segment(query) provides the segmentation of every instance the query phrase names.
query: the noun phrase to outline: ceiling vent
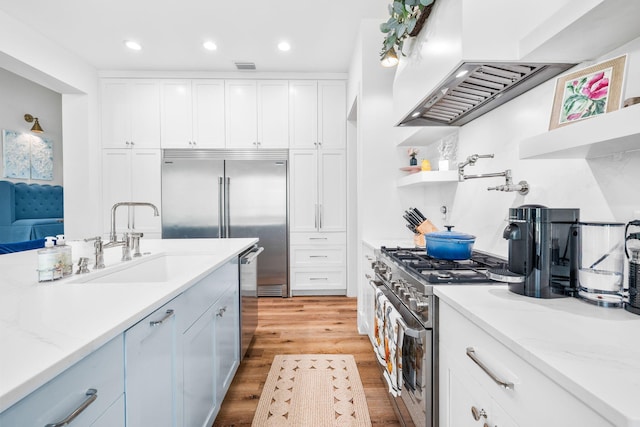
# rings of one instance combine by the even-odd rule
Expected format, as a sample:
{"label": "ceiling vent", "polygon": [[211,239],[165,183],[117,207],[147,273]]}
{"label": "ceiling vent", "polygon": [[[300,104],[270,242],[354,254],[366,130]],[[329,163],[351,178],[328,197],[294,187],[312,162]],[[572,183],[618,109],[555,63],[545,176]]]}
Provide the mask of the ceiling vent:
{"label": "ceiling vent", "polygon": [[506,63],[476,63],[466,62],[448,76],[441,85],[426,97],[400,122],[398,126],[432,126],[453,125],[460,126],[484,114],[570,68],[576,64]]}
{"label": "ceiling vent", "polygon": [[251,62],[234,62],[235,65],[238,70],[256,70],[256,68],[255,63]]}

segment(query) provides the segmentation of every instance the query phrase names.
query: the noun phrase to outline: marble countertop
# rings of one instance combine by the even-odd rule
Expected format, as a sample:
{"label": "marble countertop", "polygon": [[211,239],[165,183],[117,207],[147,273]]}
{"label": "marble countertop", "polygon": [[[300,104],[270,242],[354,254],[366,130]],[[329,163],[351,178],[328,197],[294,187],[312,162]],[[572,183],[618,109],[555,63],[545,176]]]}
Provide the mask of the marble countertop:
{"label": "marble countertop", "polygon": [[[0,341],[2,348],[0,352],[0,413],[118,335],[187,289],[203,277],[256,243],[257,239],[241,239],[190,239],[160,240],[142,239],[140,244],[142,253],[190,254],[211,256],[211,262],[183,275],[177,280],[158,283],[75,283],[79,275],[51,282],[37,282],[37,250],[0,256]],[[120,265],[121,247],[105,249],[105,263],[108,268]],[[81,256],[87,256],[87,247],[79,242],[70,242],[74,252],[74,262]],[[87,273],[83,278],[95,273]]]}
{"label": "marble countertop", "polygon": [[415,246],[412,238],[378,238],[374,239],[368,238],[363,238],[362,241],[365,245],[369,246],[372,249],[378,249],[383,246],[390,247],[413,247]]}
{"label": "marble countertop", "polygon": [[435,287],[435,293],[438,297],[509,348],[515,353],[599,413],[617,425],[640,426],[640,406],[637,402],[640,391],[640,316],[632,314],[622,309],[604,308],[589,304],[576,298],[540,299],[526,297],[512,293],[506,287],[486,286],[456,286],[452,287]]}

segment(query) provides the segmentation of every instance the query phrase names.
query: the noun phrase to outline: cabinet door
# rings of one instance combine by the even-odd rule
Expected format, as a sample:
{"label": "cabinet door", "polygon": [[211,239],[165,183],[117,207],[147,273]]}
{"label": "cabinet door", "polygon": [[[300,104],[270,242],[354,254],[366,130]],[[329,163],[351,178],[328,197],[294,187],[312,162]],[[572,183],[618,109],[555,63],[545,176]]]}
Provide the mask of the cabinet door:
{"label": "cabinet door", "polygon": [[[102,166],[102,203],[103,227],[104,233],[108,236],[111,226],[111,207],[116,203],[126,201],[131,201],[131,154],[133,150],[129,149],[103,149]],[[128,222],[128,218],[122,209],[116,219],[116,230],[119,232],[127,229]]]}
{"label": "cabinet door", "polygon": [[320,81],[318,84],[318,140],[322,148],[345,148],[346,144],[346,87],[344,81]]}
{"label": "cabinet door", "polygon": [[203,79],[192,81],[193,123],[193,148],[225,148],[225,111],[224,80],[216,80]]}
{"label": "cabinet door", "polygon": [[[454,370],[447,370],[448,376],[445,380],[449,385],[447,421],[448,420],[447,426],[454,427],[476,427],[487,421],[490,410],[491,399],[488,394],[483,393],[479,385],[472,379],[465,376],[464,384]],[[479,421],[474,418],[474,412],[479,417]]]}
{"label": "cabinet door", "polygon": [[290,100],[289,104],[290,110],[290,148],[316,148],[318,140],[318,106],[317,81],[289,81],[290,93]]}
{"label": "cabinet door", "polygon": [[160,94],[159,83],[154,80],[134,80],[130,85],[130,101],[131,141],[134,148],[160,148]]}
{"label": "cabinet door", "polygon": [[162,148],[187,148],[192,146],[192,111],[191,82],[187,80],[170,80],[161,82],[161,144]]}
{"label": "cabinet door", "polygon": [[125,427],[125,399],[123,394],[119,399],[110,406],[95,422],[90,425],[90,427]]}
{"label": "cabinet door", "polygon": [[271,80],[257,82],[257,115],[259,148],[289,148],[289,94],[287,81]]}
{"label": "cabinet door", "polygon": [[177,336],[175,314],[170,303],[153,313],[125,332],[125,386],[127,426],[177,426],[176,413],[176,372]]}
{"label": "cabinet door", "polygon": [[240,349],[239,334],[240,327],[239,310],[239,299],[238,286],[231,287],[214,307],[215,317],[216,315],[214,348],[215,353],[216,407],[219,408],[230,385],[239,364],[239,353]]}
{"label": "cabinet door", "polygon": [[[131,157],[131,170],[130,174],[131,196],[131,201],[146,202],[153,203],[159,210],[161,207],[161,151],[157,149],[155,150],[132,150]],[[152,238],[160,238],[161,234],[161,216],[154,216],[153,210],[145,205],[140,207],[130,208],[131,221],[130,222],[133,229],[145,233],[145,237]]]}
{"label": "cabinet door", "polygon": [[183,426],[198,427],[206,427],[210,425],[209,421],[218,409],[215,405],[216,399],[216,394],[214,363],[215,314],[212,306],[192,325],[184,332],[182,340],[183,354]]}
{"label": "cabinet door", "polygon": [[346,167],[345,152],[342,150],[319,150],[318,175],[318,192],[319,216],[318,226],[321,231],[346,231]]}
{"label": "cabinet door", "polygon": [[249,80],[231,80],[225,82],[225,96],[226,148],[257,148],[257,111],[256,82]]}
{"label": "cabinet door", "polygon": [[126,148],[130,147],[131,135],[130,82],[123,80],[104,80],[101,86],[101,134],[102,146],[105,148]]}
{"label": "cabinet door", "polygon": [[318,228],[317,171],[317,157],[318,155],[316,150],[290,150],[290,232],[309,231],[316,231]]}

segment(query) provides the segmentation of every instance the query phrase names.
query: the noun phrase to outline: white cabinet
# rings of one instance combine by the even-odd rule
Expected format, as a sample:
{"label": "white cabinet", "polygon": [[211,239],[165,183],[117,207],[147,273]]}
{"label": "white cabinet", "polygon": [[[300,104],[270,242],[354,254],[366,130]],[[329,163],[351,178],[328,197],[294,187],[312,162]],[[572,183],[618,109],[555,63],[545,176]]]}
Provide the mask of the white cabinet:
{"label": "white cabinet", "polygon": [[346,87],[344,81],[318,81],[304,80],[304,81],[290,81],[290,116],[289,123],[291,139],[290,148],[345,148],[346,144]]}
{"label": "white cabinet", "polygon": [[326,150],[290,150],[290,228],[292,232],[319,231],[333,231],[342,232],[346,230],[346,165],[345,152],[341,150]]}
{"label": "white cabinet", "polygon": [[160,95],[159,84],[156,80],[138,79],[104,79],[101,83],[101,136],[103,148],[158,148],[160,143]]}
{"label": "white cabinet", "polygon": [[281,80],[226,80],[225,85],[226,148],[289,148],[289,111],[288,82]]}
{"label": "white cabinet", "polygon": [[290,240],[290,279],[292,295],[346,295],[346,233],[309,232],[311,233],[291,233]]}
{"label": "white cabinet", "polygon": [[372,265],[375,261],[375,257],[374,250],[364,243],[362,243],[361,259],[359,273],[358,298],[358,329],[361,334],[367,334],[373,343],[373,327],[372,323],[374,315],[374,305],[375,291],[374,286],[370,282],[375,279],[375,274]]}
{"label": "white cabinet", "polygon": [[75,414],[72,425],[83,426],[101,425],[104,411],[109,412],[108,417],[111,422],[110,427],[124,427],[124,410],[118,413],[120,405],[110,409],[111,405],[123,396],[124,386],[123,339],[121,334],[62,373],[0,414],[0,426],[43,426],[68,420]]}
{"label": "white cabinet", "polygon": [[[548,425],[553,426],[577,425],[595,427],[613,426],[613,424],[549,377],[521,358],[500,342],[451,306],[439,300],[439,387],[439,403],[440,427],[482,426],[485,421],[491,427]],[[483,409],[486,416],[481,416],[479,421],[473,420],[472,413],[473,406],[479,412]],[[497,382],[508,383],[507,388]]]}
{"label": "white cabinet", "polygon": [[161,80],[161,148],[225,148],[224,95],[224,81],[212,79],[200,79],[196,80]]}
{"label": "white cabinet", "polygon": [[127,426],[177,426],[176,407],[177,398],[176,361],[178,349],[177,342],[175,302],[171,302],[155,311],[125,332],[125,379],[126,411]]}
{"label": "white cabinet", "polygon": [[[103,153],[102,166],[103,175],[102,188],[103,231],[107,236],[111,226],[111,208],[115,203],[129,201],[150,202],[160,209],[161,203],[161,153],[159,149],[104,149]],[[116,226],[116,232],[120,233],[132,227],[137,231],[144,232],[146,237],[159,238],[161,234],[161,224],[160,217],[154,216],[152,208],[146,207],[130,208],[122,207],[117,211]]]}
{"label": "white cabinet", "polygon": [[218,412],[222,401],[239,364],[239,354],[240,350],[238,266],[237,261],[232,261],[212,273],[186,292],[182,303],[189,308],[189,313],[179,321],[182,332],[182,378],[183,384],[182,395],[183,415],[182,426],[209,427],[213,422]]}

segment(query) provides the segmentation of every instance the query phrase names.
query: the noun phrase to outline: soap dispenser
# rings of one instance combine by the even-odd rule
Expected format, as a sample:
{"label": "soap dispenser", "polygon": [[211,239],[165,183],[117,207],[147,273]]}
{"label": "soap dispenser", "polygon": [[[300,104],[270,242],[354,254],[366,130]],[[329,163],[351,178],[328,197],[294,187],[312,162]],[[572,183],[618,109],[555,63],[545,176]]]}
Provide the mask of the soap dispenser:
{"label": "soap dispenser", "polygon": [[58,279],[62,277],[63,272],[60,252],[54,246],[54,237],[49,236],[45,238],[45,242],[44,249],[37,250],[38,258],[38,263],[39,281],[50,281]]}
{"label": "soap dispenser", "polygon": [[72,249],[71,246],[66,244],[65,236],[62,234],[56,236],[56,246],[60,254],[62,262],[63,276],[67,276],[72,274],[73,272]]}

